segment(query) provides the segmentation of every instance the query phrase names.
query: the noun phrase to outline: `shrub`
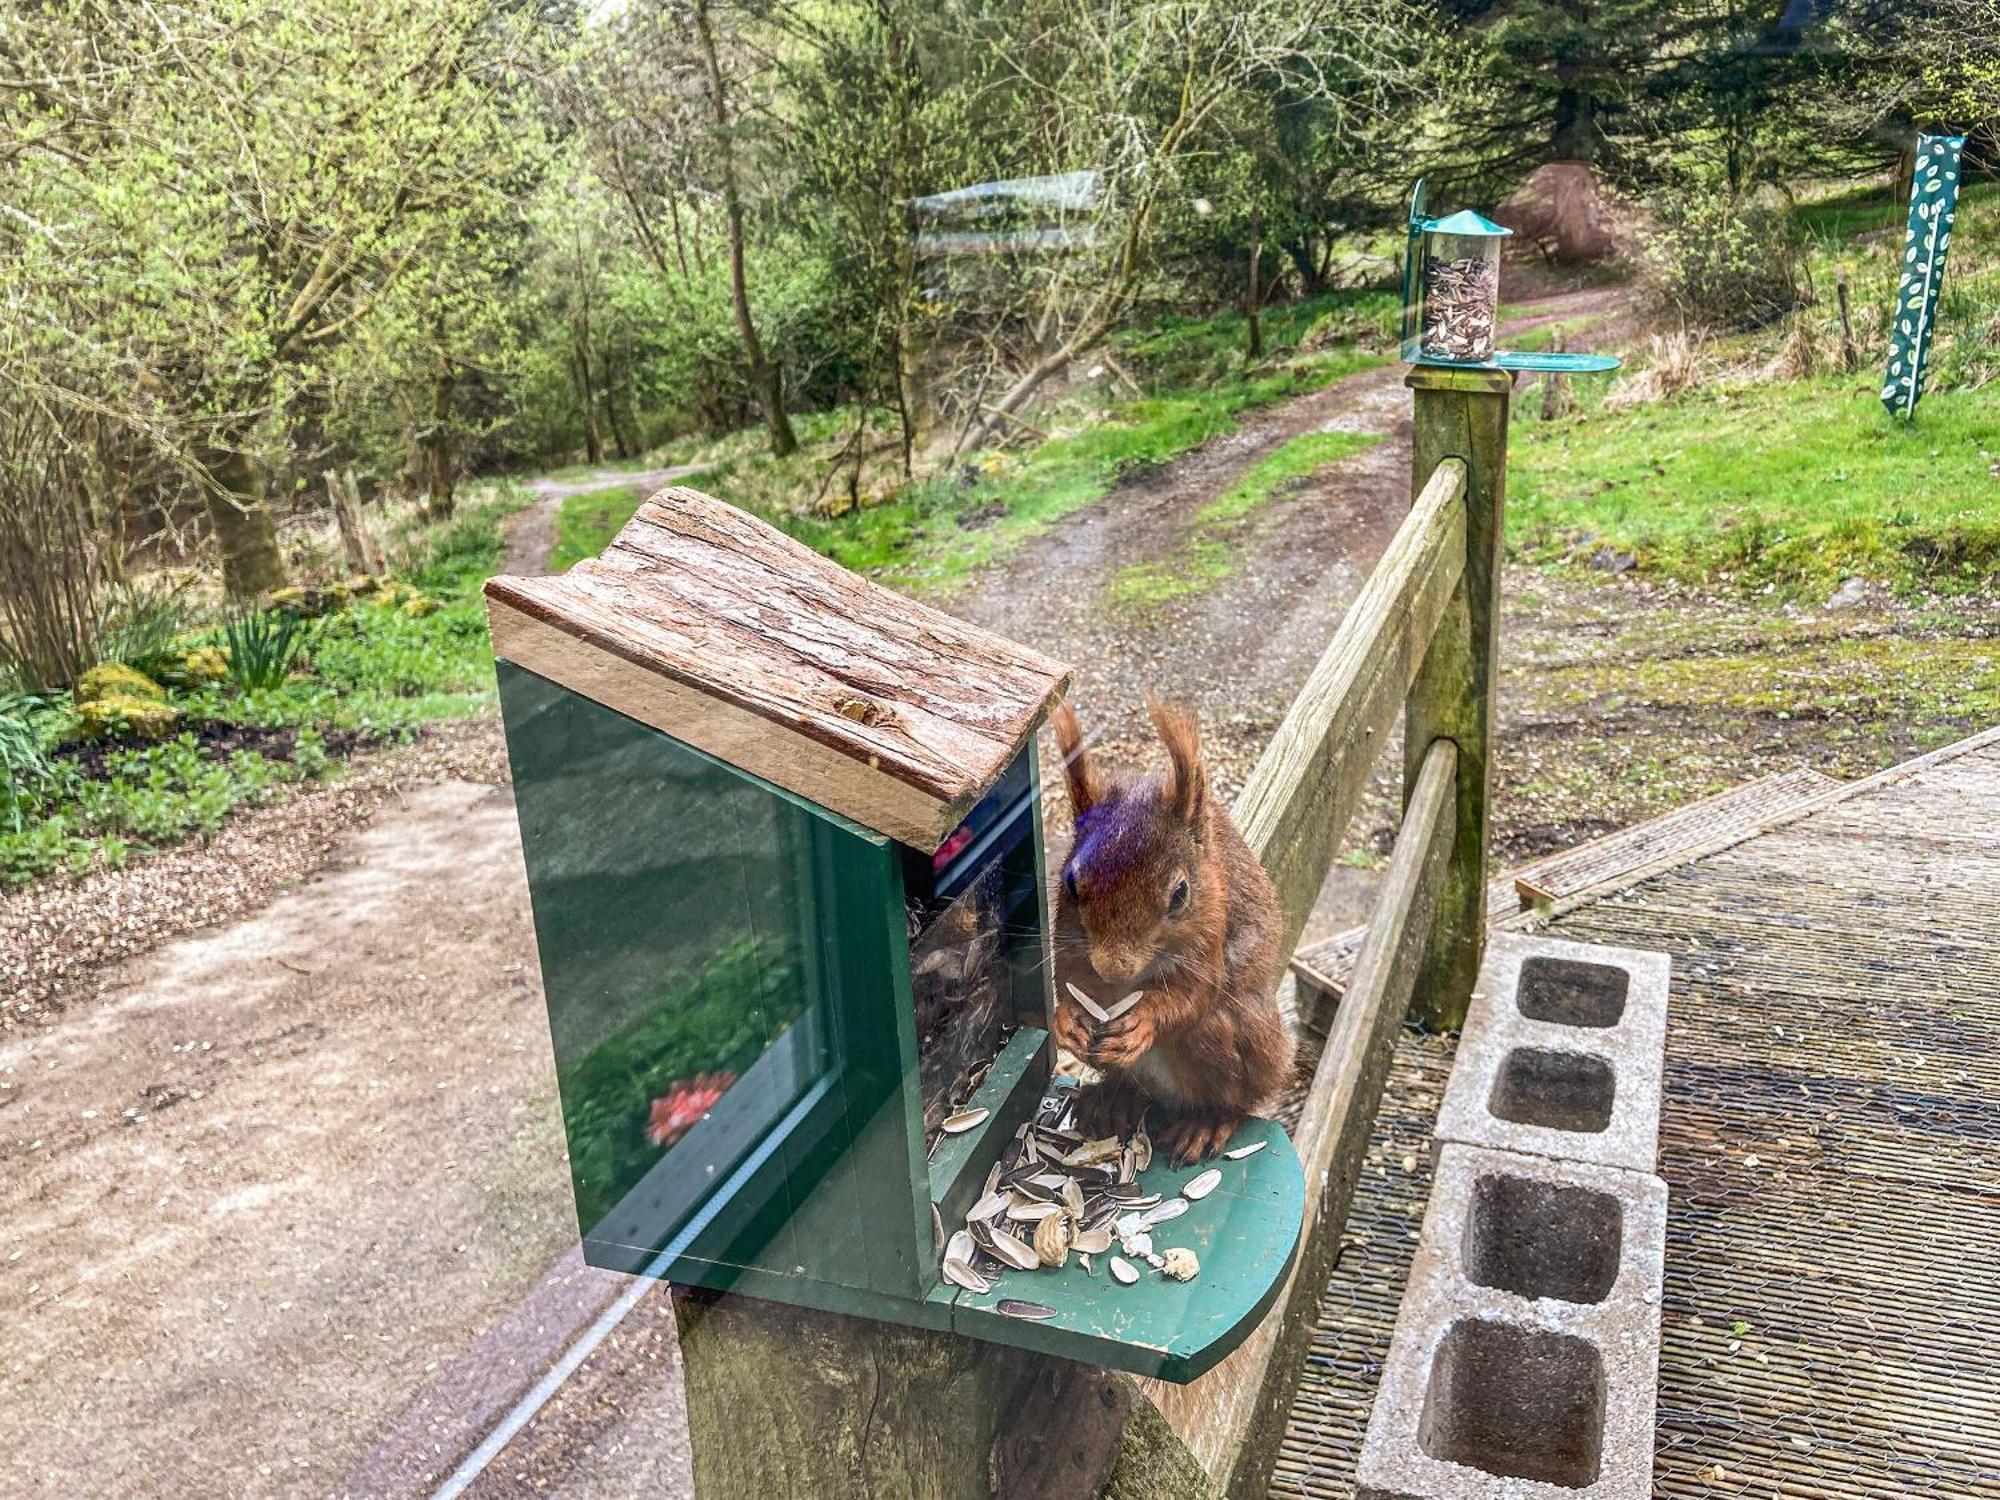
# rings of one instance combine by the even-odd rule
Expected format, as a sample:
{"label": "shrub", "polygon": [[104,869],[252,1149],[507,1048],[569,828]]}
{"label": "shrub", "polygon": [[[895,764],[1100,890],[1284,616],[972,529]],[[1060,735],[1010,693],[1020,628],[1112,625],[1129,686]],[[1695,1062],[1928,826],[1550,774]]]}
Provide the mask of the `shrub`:
{"label": "shrub", "polygon": [[0,664],[31,690],[66,687],[100,653],[96,644],[99,599],[104,579],[103,542],[89,502],[89,447],[79,436],[80,423],[37,393],[10,381],[0,381],[0,601]]}
{"label": "shrub", "polygon": [[1655,205],[1659,223],[1644,245],[1645,281],[1655,301],[1678,316],[1685,326],[1722,330],[1747,330],[1780,318],[1804,301],[1805,271],[1803,252],[1793,219],[1771,202],[1696,189],[1663,196]]}
{"label": "shrub", "polygon": [[103,692],[86,702],[79,703],[76,710],[77,733],[85,739],[109,739],[130,738],[153,740],[163,738],[179,724],[179,710],[166,702],[122,692]]}
{"label": "shrub", "polygon": [[306,629],[300,617],[282,610],[241,610],[230,615],[224,623],[229,679],[240,687],[252,689],[274,688],[285,683],[306,641]]}
{"label": "shrub", "polygon": [[139,583],[125,583],[110,589],[99,617],[96,638],[97,655],[102,661],[122,662],[151,677],[185,650],[179,638],[188,625],[188,613],[179,585],[158,579]]}
{"label": "shrub", "polygon": [[23,809],[33,791],[49,774],[49,760],[42,728],[46,705],[43,699],[27,693],[0,694],[0,825],[17,834],[23,827]]}

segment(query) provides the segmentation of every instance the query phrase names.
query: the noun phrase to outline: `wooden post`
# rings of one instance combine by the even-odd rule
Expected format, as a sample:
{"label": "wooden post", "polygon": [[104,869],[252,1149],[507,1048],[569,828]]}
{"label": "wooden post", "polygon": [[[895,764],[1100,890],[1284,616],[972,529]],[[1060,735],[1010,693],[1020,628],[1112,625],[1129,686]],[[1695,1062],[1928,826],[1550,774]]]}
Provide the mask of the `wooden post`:
{"label": "wooden post", "polygon": [[345,562],[356,573],[373,575],[381,572],[383,564],[380,551],[367,531],[360,509],[358,485],[352,467],[343,474],[329,468],[323,476],[335,516]]}
{"label": "wooden post", "polygon": [[1447,738],[1457,746],[1457,825],[1449,872],[1417,983],[1411,1014],[1433,1029],[1461,1027],[1483,953],[1486,918],[1488,806],[1508,418],[1513,376],[1510,372],[1416,366],[1405,380],[1414,393],[1413,496],[1420,494],[1438,463],[1454,456],[1466,464],[1465,564],[1459,588],[1408,692],[1404,730],[1405,808],[1417,790],[1426,751],[1434,739]]}
{"label": "wooden post", "polygon": [[1847,267],[1843,264],[1837,268],[1836,279],[1837,304],[1842,333],[1842,365],[1845,372],[1851,374],[1858,370],[1860,361],[1851,318],[1849,284]]}
{"label": "wooden post", "polygon": [[951,1334],[676,1288],[674,1298],[683,1363],[697,1500],[867,1496],[883,1500],[1213,1500],[1216,1490],[1186,1448],[1129,1376]]}
{"label": "wooden post", "polygon": [[[1568,408],[1567,380],[1559,372],[1552,370],[1543,374],[1541,416],[1544,421],[1553,420]],[[1551,352],[1563,353],[1565,341],[1561,326],[1556,326],[1551,335]]]}

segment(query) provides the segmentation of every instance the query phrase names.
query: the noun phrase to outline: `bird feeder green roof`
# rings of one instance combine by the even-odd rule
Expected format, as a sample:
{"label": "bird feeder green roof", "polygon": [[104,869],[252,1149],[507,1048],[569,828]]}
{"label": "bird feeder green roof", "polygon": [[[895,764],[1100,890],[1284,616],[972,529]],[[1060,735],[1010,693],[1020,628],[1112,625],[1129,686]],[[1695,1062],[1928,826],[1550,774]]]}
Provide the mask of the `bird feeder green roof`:
{"label": "bird feeder green roof", "polygon": [[1427,233],[1465,237],[1510,237],[1513,231],[1490,220],[1471,210],[1461,210],[1444,218],[1425,220],[1423,227]]}

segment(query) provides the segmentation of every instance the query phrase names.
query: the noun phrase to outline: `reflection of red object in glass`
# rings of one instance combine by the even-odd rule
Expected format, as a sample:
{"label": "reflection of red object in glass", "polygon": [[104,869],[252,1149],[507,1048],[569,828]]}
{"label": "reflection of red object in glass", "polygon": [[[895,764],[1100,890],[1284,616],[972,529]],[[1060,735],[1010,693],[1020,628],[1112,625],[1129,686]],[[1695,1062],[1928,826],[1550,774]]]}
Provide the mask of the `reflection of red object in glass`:
{"label": "reflection of red object in glass", "polygon": [[933,871],[943,871],[973,840],[973,832],[969,826],[962,826],[938,848],[933,857]]}
{"label": "reflection of red object in glass", "polygon": [[724,1093],[737,1080],[734,1072],[703,1073],[693,1078],[674,1082],[666,1094],[652,1101],[647,1136],[653,1144],[664,1147],[674,1144],[705,1117]]}

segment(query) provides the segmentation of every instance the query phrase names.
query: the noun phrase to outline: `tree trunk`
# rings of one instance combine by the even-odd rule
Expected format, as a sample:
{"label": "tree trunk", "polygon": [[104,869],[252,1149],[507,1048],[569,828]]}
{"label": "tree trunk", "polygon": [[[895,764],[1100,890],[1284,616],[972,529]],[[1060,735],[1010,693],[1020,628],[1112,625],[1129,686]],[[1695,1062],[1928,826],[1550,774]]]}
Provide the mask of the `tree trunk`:
{"label": "tree trunk", "polygon": [[455,375],[447,368],[433,376],[430,422],[425,434],[425,468],[427,495],[426,516],[433,521],[450,517],[454,507],[454,481],[449,422],[451,400],[455,384]]}
{"label": "tree trunk", "polygon": [[1262,242],[1262,210],[1254,210],[1252,215],[1245,303],[1247,330],[1247,354],[1250,359],[1260,359],[1264,352],[1261,325],[1261,312],[1262,290],[1259,277]]}
{"label": "tree trunk", "polygon": [[616,456],[622,461],[632,458],[637,451],[635,442],[629,433],[629,423],[621,421],[618,400],[617,368],[608,353],[601,362],[603,377],[603,397],[606,414],[611,428]]}
{"label": "tree trunk", "polygon": [[1323,275],[1319,261],[1313,254],[1310,244],[1304,241],[1286,242],[1282,247],[1299,275],[1302,295],[1311,296],[1323,291]]}
{"label": "tree trunk", "polygon": [[1595,102],[1590,94],[1571,85],[1564,85],[1559,92],[1556,105],[1555,129],[1552,141],[1552,158],[1557,161],[1578,162],[1588,165],[1594,163],[1597,146]]}
{"label": "tree trunk", "polygon": [[360,510],[359,491],[353,469],[349,468],[342,474],[330,469],[323,474],[341,542],[344,560],[353,573],[372,575],[382,572],[383,562],[379,549],[367,529]]}
{"label": "tree trunk", "polygon": [[596,396],[591,372],[587,345],[579,340],[572,360],[579,387],[584,426],[587,461],[593,464],[601,463],[604,458],[603,442],[598,422]]}
{"label": "tree trunk", "polygon": [[266,498],[264,474],[254,458],[240,447],[207,451],[200,464],[209,482],[204,487],[204,503],[220,552],[225,593],[233,600],[246,601],[286,585],[289,579]]}
{"label": "tree trunk", "polygon": [[694,0],[693,14],[703,56],[711,107],[716,130],[716,157],[720,170],[727,224],[732,303],[737,328],[750,369],[750,380],[764,415],[774,456],[784,457],[796,451],[798,444],[784,405],[782,371],[767,358],[754,323],[747,289],[744,218],[731,140],[728,105],[707,0]]}

